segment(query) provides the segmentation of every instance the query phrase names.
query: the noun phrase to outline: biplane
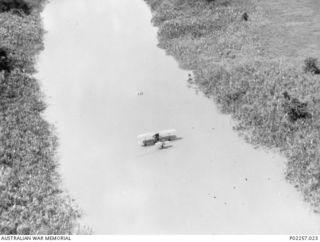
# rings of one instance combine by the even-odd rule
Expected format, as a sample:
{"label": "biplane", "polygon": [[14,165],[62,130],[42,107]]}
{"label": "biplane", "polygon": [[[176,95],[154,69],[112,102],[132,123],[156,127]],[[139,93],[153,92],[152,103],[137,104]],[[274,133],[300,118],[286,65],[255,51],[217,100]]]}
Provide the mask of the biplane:
{"label": "biplane", "polygon": [[148,146],[155,145],[157,148],[162,149],[166,147],[170,142],[171,141],[176,139],[177,138],[176,133],[177,133],[175,129],[170,129],[168,130],[164,130],[157,132],[151,132],[143,134],[137,136],[138,142],[139,145],[144,146]]}

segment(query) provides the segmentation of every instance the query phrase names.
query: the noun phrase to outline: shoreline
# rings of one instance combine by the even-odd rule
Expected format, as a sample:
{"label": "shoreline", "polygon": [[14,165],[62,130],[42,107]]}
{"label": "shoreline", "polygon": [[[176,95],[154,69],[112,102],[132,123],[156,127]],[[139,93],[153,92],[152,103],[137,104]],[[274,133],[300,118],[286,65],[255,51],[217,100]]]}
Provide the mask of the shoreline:
{"label": "shoreline", "polygon": [[[188,0],[176,5],[165,0],[155,6],[155,1],[145,0],[151,6],[153,14],[153,23],[158,29],[159,46],[166,50],[167,54],[173,56],[182,68],[193,71],[195,78],[194,85],[208,97],[213,98],[223,113],[231,114],[238,124],[234,127],[251,144],[281,151],[288,159],[286,175],[287,180],[303,194],[305,200],[313,207],[315,212],[320,212],[320,177],[317,172],[320,166],[317,153],[317,145],[320,141],[317,120],[319,120],[318,112],[317,91],[319,87],[319,76],[302,72],[303,61],[297,69],[297,62],[292,61],[291,51],[294,39],[287,45],[287,56],[277,52],[280,42],[271,41],[283,35],[281,26],[277,28],[270,24],[269,15],[264,15],[264,10],[260,5],[240,6],[229,0],[230,5],[223,5],[218,1],[210,4],[202,2],[191,4]],[[299,103],[306,103],[307,107],[304,111],[309,118],[292,117],[290,112],[296,112],[297,108],[291,101],[287,102],[284,96],[285,91],[290,94],[289,99],[295,100]],[[215,19],[216,23],[222,29],[216,29],[210,25],[210,19]],[[249,21],[243,21],[240,16],[245,12],[249,12]],[[292,19],[279,16],[285,26],[289,24]],[[266,45],[269,40],[272,44]]]}
{"label": "shoreline", "polygon": [[73,228],[79,215],[67,193],[61,190],[60,175],[57,171],[58,162],[56,156],[57,139],[51,125],[42,116],[46,108],[39,80],[35,78],[37,57],[43,49],[43,39],[44,31],[40,14],[46,4],[45,0],[38,1],[4,1],[0,2],[1,9],[0,18],[1,22],[0,29],[1,55],[0,76],[0,218],[0,234],[69,234],[73,232]]}

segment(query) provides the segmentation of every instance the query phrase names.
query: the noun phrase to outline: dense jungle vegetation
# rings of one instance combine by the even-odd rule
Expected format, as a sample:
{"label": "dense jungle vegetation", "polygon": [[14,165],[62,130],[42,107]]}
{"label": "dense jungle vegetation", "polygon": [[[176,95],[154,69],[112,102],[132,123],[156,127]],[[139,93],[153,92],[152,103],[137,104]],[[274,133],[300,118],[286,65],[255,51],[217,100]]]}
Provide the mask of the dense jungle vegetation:
{"label": "dense jungle vegetation", "polygon": [[46,0],[0,0],[0,234],[70,234],[74,232],[77,224],[77,219],[80,215],[71,198],[60,189],[60,178],[57,172],[58,163],[55,157],[57,142],[52,126],[42,118],[42,113],[46,108],[38,81],[34,78],[36,57],[43,48],[43,36],[44,32],[41,22],[40,13],[44,6]]}
{"label": "dense jungle vegetation", "polygon": [[262,8],[257,8],[254,1],[238,0],[145,0],[152,10],[153,15],[152,22],[158,29],[159,47],[165,49],[167,54],[172,55],[179,63],[182,68],[193,72],[194,79],[192,83],[196,88],[202,91],[209,97],[214,99],[223,113],[230,114],[237,122],[235,129],[251,144],[279,151],[287,157],[286,179],[291,183],[302,193],[305,200],[310,203],[315,212],[320,213],[320,85],[319,66],[316,58],[305,56],[305,62],[290,61],[290,59],[282,56],[269,55],[267,49],[268,37],[262,35],[267,20]]}

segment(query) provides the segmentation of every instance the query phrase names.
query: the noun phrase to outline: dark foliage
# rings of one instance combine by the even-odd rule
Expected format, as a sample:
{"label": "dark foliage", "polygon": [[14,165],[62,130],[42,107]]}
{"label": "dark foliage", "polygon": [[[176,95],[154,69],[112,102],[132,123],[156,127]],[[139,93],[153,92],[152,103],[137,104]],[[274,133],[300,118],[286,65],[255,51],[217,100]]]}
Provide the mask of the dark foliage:
{"label": "dark foliage", "polygon": [[298,120],[299,119],[304,119],[311,118],[311,114],[307,111],[307,103],[300,102],[298,99],[294,98],[286,107],[287,111],[287,113],[291,122],[294,122]]}
{"label": "dark foliage", "polygon": [[304,65],[305,63],[304,70],[305,72],[309,72],[313,74],[320,74],[320,70],[317,64],[318,64],[318,60],[315,58],[310,57],[306,59],[305,58]]}
{"label": "dark foliage", "polygon": [[293,122],[297,121],[299,119],[304,119],[311,118],[311,114],[307,111],[307,104],[308,103],[299,101],[297,98],[291,98],[291,97],[286,90],[283,94],[283,95],[285,99],[284,105],[284,109],[290,121]]}
{"label": "dark foliage", "polygon": [[10,72],[12,70],[12,66],[8,56],[8,51],[6,49],[2,48],[0,48],[0,73],[1,71]]}
{"label": "dark foliage", "polygon": [[0,12],[7,12],[12,11],[15,13],[19,13],[19,11],[22,11],[24,14],[29,15],[31,12],[31,7],[23,0],[0,0]]}
{"label": "dark foliage", "polygon": [[248,21],[249,20],[249,16],[246,12],[242,14],[241,19],[245,21]]}
{"label": "dark foliage", "polygon": [[286,100],[290,101],[291,100],[291,96],[289,95],[287,91],[286,91],[282,93],[284,94],[283,95]]}

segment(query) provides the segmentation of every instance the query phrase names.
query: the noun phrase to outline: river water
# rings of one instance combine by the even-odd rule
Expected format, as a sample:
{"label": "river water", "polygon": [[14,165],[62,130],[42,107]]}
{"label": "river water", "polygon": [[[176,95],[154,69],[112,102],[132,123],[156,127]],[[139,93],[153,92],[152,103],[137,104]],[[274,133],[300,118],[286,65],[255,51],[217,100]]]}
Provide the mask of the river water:
{"label": "river water", "polygon": [[[277,155],[254,149],[242,141],[233,130],[229,116],[219,114],[213,102],[187,87],[187,72],[180,70],[176,62],[157,47],[156,30],[150,23],[151,14],[143,0],[56,0],[48,4],[43,14],[45,28],[48,32],[45,37],[45,49],[39,58],[37,76],[41,81],[49,107],[44,117],[56,126],[60,142],[58,153],[64,186],[74,198],[84,212],[82,223],[91,227],[96,234],[121,233],[268,233],[320,233],[320,217],[315,215],[292,186],[285,182],[283,172],[285,160]],[[175,128],[182,139],[172,142],[172,147],[159,151],[153,147],[144,148],[137,144],[136,136],[141,133],[170,128]]]}

